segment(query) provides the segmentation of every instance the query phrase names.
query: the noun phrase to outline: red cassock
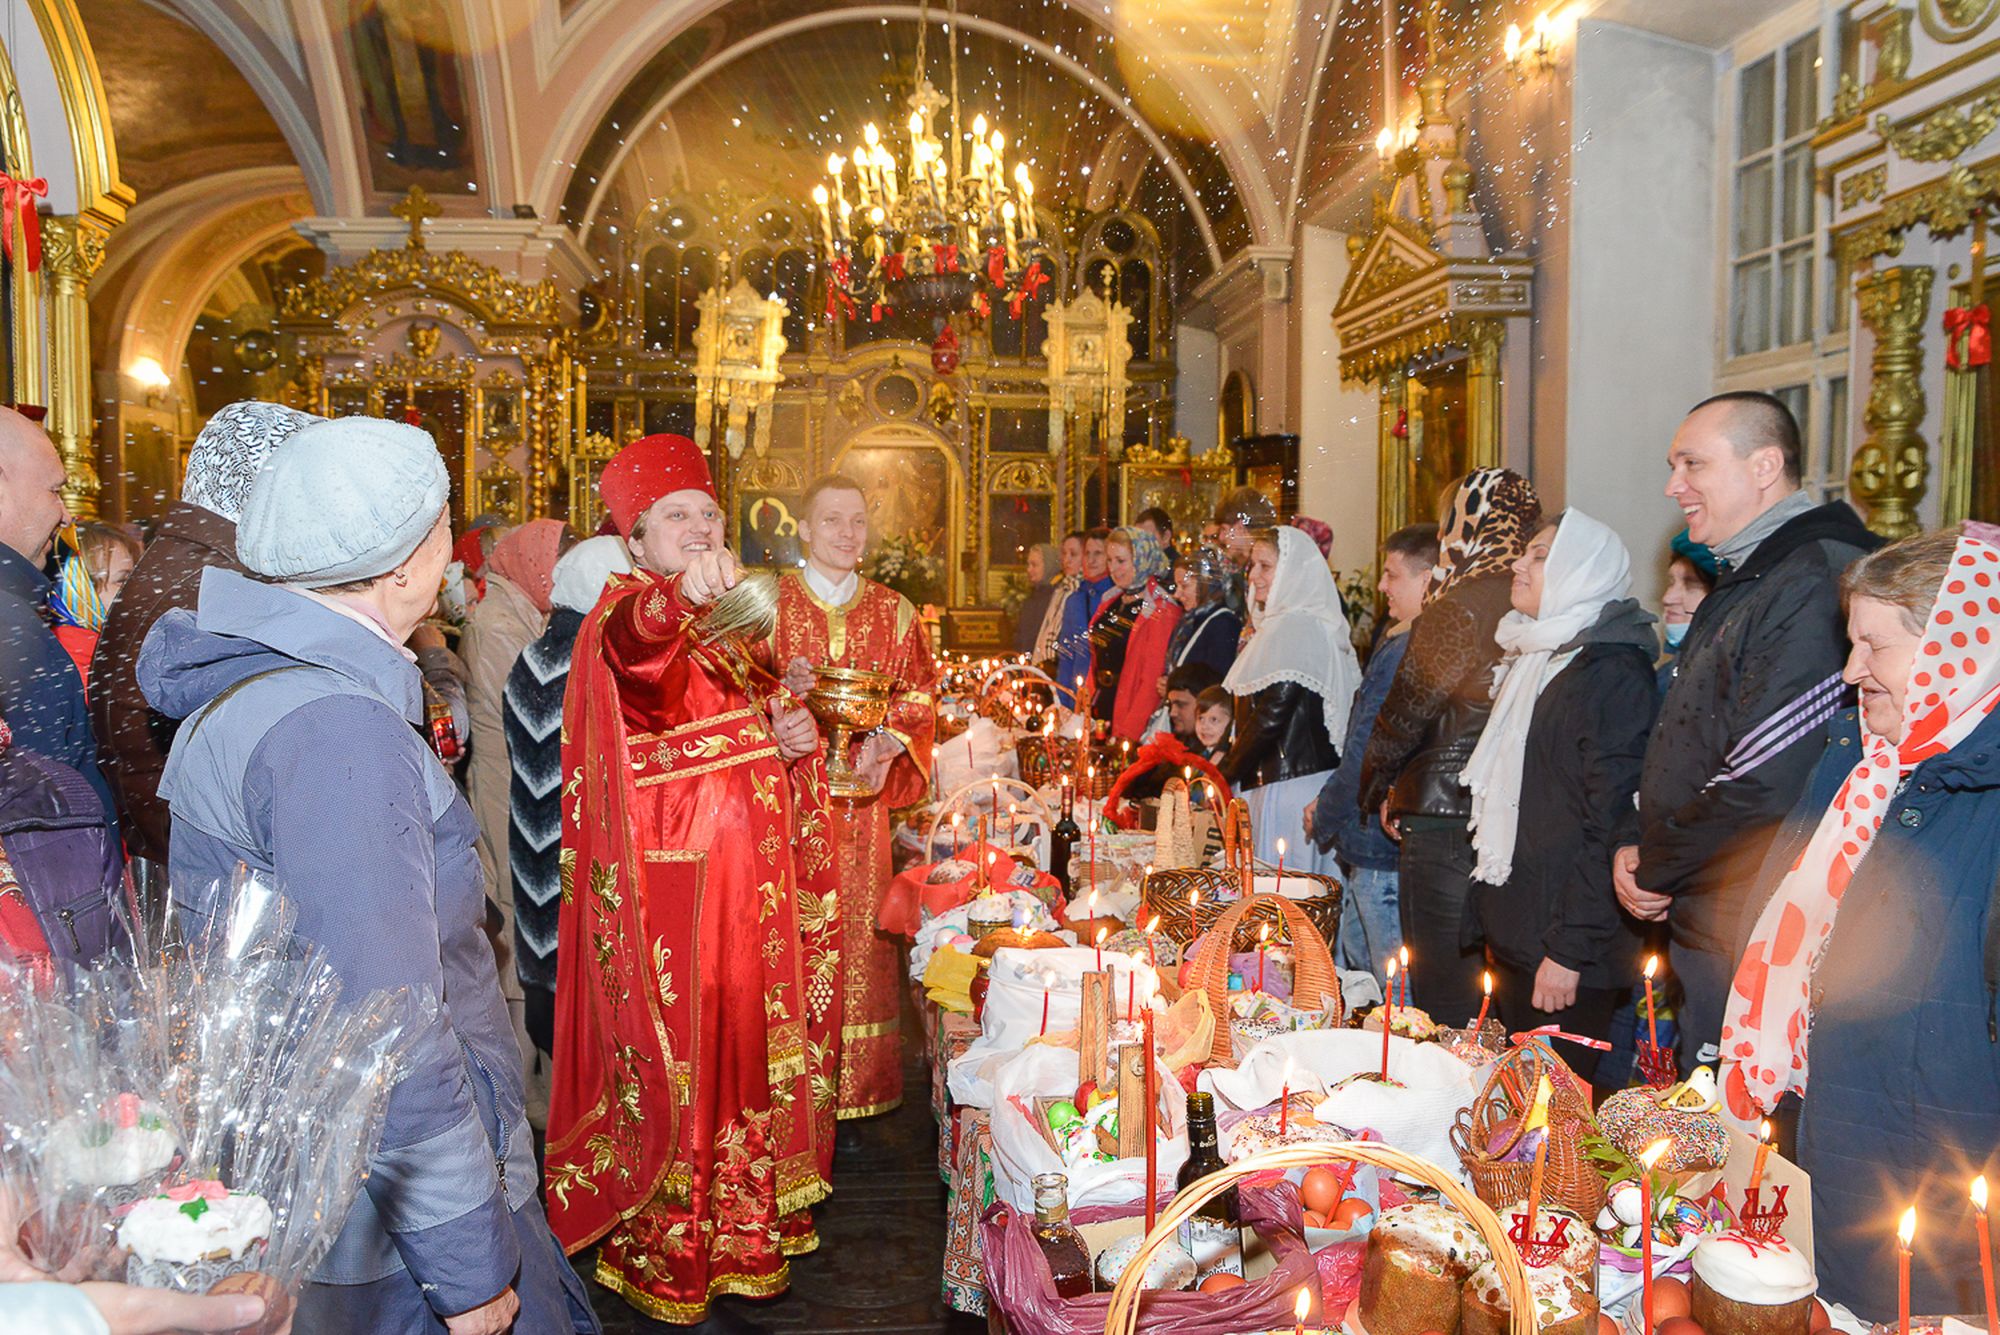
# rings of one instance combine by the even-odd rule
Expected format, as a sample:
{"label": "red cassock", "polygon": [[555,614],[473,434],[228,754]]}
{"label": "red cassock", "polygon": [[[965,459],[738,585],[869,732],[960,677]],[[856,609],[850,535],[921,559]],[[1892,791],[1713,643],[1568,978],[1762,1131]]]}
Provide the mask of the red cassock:
{"label": "red cassock", "polygon": [[798,797],[824,796],[823,766],[817,755],[788,768],[780,758],[766,710],[779,685],[734,642],[702,643],[678,594],[678,578],[644,574],[616,579],[586,621],[576,647],[565,712],[562,882],[556,1052],[545,1174],[550,1221],[569,1253],[601,1240],[596,1278],[651,1316],[680,1324],[698,1320],[715,1294],[771,1295],[788,1284],[787,1258],[817,1246],[807,1207],[827,1195],[830,1145],[823,1146],[814,1093],[830,1108],[833,1007],[810,1004],[835,998],[832,903],[798,885],[812,861],[831,868],[823,808],[799,812]]}
{"label": "red cassock", "polygon": [[883,585],[862,578],[847,604],[838,607],[818,597],[799,573],[781,577],[777,628],[771,645],[774,670],[781,672],[798,656],[818,666],[838,666],[881,672],[895,679],[885,728],[904,748],[890,766],[881,795],[867,802],[834,801],[832,811],[841,939],[842,1010],[837,1116],[862,1118],[894,1108],[902,1098],[900,1015],[903,982],[896,938],[879,931],[876,920],[879,903],[893,875],[889,813],[924,797],[931,768],[938,677],[926,630],[909,600]]}

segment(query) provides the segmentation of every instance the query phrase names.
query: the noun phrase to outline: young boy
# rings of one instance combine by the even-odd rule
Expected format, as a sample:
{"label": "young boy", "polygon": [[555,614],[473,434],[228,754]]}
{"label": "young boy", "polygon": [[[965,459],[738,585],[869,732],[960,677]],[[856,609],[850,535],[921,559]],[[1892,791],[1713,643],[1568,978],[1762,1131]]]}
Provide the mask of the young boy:
{"label": "young boy", "polygon": [[1199,744],[1197,750],[1202,757],[1216,763],[1228,752],[1232,740],[1234,699],[1221,686],[1215,685],[1202,690],[1196,698],[1195,734]]}

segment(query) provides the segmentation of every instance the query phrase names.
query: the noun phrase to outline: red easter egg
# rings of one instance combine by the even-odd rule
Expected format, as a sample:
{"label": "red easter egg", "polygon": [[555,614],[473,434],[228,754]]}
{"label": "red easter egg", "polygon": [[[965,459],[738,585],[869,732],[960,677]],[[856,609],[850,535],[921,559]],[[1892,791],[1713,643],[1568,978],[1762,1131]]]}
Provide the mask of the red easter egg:
{"label": "red easter egg", "polygon": [[1327,1214],[1336,1208],[1340,1203],[1342,1188],[1339,1176],[1330,1170],[1322,1167],[1314,1167],[1306,1173],[1299,1187],[1299,1197],[1305,1209],[1314,1213]]}
{"label": "red easter egg", "polygon": [[1654,1285],[1654,1305],[1653,1312],[1656,1325],[1661,1328],[1661,1335],[1665,1335],[1663,1323],[1669,1319],[1677,1317],[1688,1318],[1691,1312],[1691,1297],[1686,1283],[1678,1279],[1667,1278],[1656,1281]]}
{"label": "red easter egg", "polygon": [[1370,1213],[1370,1207],[1364,1199],[1357,1197],[1349,1197],[1341,1202],[1328,1216],[1331,1227],[1344,1230],[1354,1227]]}
{"label": "red easter egg", "polygon": [[1811,1308],[1809,1320],[1809,1331],[1816,1332],[1830,1329],[1832,1324],[1829,1314],[1824,1304],[1815,1298]]}
{"label": "red easter egg", "polygon": [[1597,1319],[1597,1335],[1620,1335],[1619,1327],[1611,1317],[1600,1312]]}
{"label": "red easter egg", "polygon": [[1705,1335],[1704,1330],[1691,1317],[1679,1316],[1657,1322],[1656,1327],[1657,1335]]}
{"label": "red easter egg", "polygon": [[1244,1286],[1245,1282],[1242,1276],[1227,1272],[1217,1272],[1202,1280],[1198,1286],[1199,1292],[1212,1293]]}

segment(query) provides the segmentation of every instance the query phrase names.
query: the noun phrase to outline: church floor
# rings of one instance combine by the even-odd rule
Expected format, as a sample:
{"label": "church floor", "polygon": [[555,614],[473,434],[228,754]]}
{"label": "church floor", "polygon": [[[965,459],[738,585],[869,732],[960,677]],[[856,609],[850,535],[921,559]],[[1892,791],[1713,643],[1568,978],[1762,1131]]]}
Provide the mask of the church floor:
{"label": "church floor", "polygon": [[[727,1300],[730,1309],[777,1332],[817,1332],[831,1335],[858,1332],[934,1335],[977,1335],[987,1329],[986,1320],[951,1312],[941,1298],[941,1270],[945,1225],[945,1190],[937,1171],[936,1128],[926,1096],[929,1074],[922,1062],[921,1035],[914,1017],[906,1012],[906,1088],[914,1093],[897,1111],[859,1122],[860,1149],[836,1159],[833,1195],[814,1211],[822,1246],[792,1263],[792,1285],[787,1295],[768,1301]],[[607,1335],[659,1330],[615,1295],[591,1283],[595,1306]],[[579,1272],[589,1280],[594,1264],[590,1253],[574,1258]]]}

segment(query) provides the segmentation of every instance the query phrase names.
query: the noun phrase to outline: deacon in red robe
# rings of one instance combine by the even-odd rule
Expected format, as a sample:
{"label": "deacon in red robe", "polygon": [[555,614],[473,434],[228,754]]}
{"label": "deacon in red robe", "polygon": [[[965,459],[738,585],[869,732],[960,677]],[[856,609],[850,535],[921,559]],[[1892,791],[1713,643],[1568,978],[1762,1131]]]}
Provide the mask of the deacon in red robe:
{"label": "deacon in red robe", "polygon": [[814,787],[792,771],[819,772],[817,732],[810,716],[757,661],[769,624],[735,638],[706,623],[716,599],[739,581],[703,452],[682,436],[651,436],[632,443],[606,467],[600,487],[616,527],[629,538],[636,574],[614,579],[579,634],[566,701],[556,1062],[545,1167],[550,1221],[569,1253],[600,1242],[595,1277],[650,1317],[683,1325],[704,1320],[716,1295],[770,1296],[788,1285],[788,1258],[817,1246],[807,1208],[830,1190],[812,1085],[831,1085],[829,1009],[816,1021],[807,999],[814,970],[830,975],[828,915],[800,900],[801,843],[817,839],[829,864],[824,835],[802,827],[794,802]]}
{"label": "deacon in red robe", "polygon": [[902,1101],[901,1000],[904,986],[897,939],[879,930],[876,911],[893,875],[889,812],[922,799],[930,779],[938,675],[925,629],[909,599],[857,573],[869,537],[867,503],[857,482],[834,474],[813,484],[802,501],[797,528],[808,557],[802,570],[782,576],[772,657],[796,692],[811,689],[811,667],[833,666],[877,671],[893,679],[886,723],[858,745],[855,768],[879,794],[863,801],[835,799],[832,817],[841,935],[842,1016],[839,1051],[838,1119],[856,1119],[892,1110]]}

